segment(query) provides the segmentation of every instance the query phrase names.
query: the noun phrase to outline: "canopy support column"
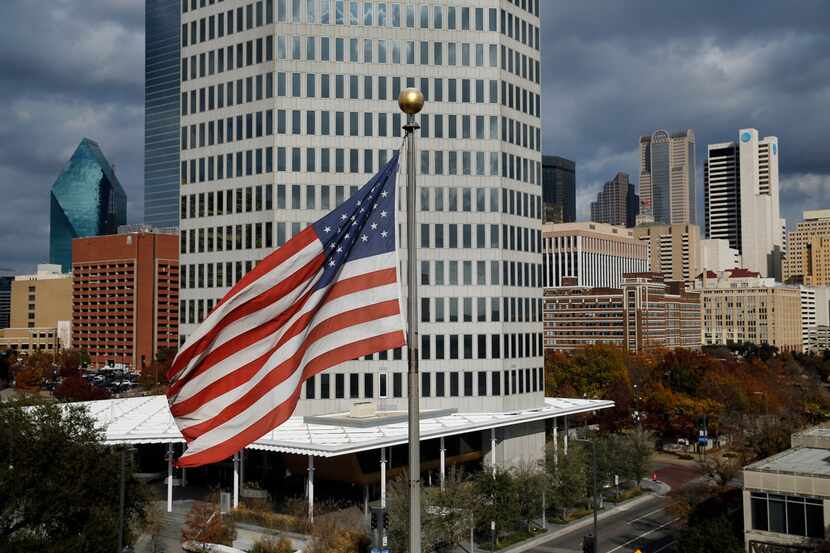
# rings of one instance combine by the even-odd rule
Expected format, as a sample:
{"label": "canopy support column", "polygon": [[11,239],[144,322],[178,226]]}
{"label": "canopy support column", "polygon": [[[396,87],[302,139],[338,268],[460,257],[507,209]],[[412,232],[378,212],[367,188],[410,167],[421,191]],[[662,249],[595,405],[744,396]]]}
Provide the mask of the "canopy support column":
{"label": "canopy support column", "polygon": [[491,427],[491,455],[492,475],[495,479],[496,473],[496,445],[497,447],[496,438],[496,429]]}
{"label": "canopy support column", "polygon": [[566,415],[564,418],[564,428],[563,449],[564,455],[568,456],[568,442],[569,438],[568,435],[568,418]]}
{"label": "canopy support column", "polygon": [[308,517],[310,522],[313,523],[314,517],[314,470],[315,472],[314,463],[314,457],[310,455],[308,457]]}
{"label": "canopy support column", "polygon": [[553,436],[554,462],[554,467],[558,467],[558,418],[554,416],[553,421]]}
{"label": "canopy support column", "polygon": [[239,470],[240,466],[240,455],[238,451],[233,457],[233,507],[234,509],[238,508],[239,500],[239,492],[240,474]]}
{"label": "canopy support column", "polygon": [[440,439],[440,484],[442,492],[445,488],[446,456],[445,444],[445,440],[443,436]]}
{"label": "canopy support column", "polygon": [[387,463],[386,456],[386,449],[384,446],[381,450],[381,508],[386,508],[386,467]]}
{"label": "canopy support column", "polygon": [[168,442],[167,457],[168,466],[167,487],[167,512],[172,512],[172,505],[173,483],[173,444]]}

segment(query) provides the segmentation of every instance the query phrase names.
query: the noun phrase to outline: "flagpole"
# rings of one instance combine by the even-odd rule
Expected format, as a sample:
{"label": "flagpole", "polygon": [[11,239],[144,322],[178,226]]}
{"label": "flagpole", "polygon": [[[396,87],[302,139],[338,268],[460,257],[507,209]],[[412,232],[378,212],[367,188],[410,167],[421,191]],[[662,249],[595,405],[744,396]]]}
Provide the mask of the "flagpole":
{"label": "flagpole", "polygon": [[419,393],[419,339],[417,329],[417,273],[416,214],[416,155],[415,132],[420,128],[414,117],[422,109],[424,102],[423,94],[417,88],[407,88],[402,91],[398,99],[400,109],[408,116],[404,126],[407,152],[407,233],[407,279],[408,301],[407,314],[408,390],[409,474],[410,506],[409,511],[409,553],[421,553],[420,464]]}

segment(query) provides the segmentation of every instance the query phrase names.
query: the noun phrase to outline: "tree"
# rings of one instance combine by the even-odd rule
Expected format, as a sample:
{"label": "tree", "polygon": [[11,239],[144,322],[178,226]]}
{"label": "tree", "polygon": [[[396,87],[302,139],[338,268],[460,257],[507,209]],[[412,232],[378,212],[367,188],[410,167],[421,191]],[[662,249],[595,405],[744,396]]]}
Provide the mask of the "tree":
{"label": "tree", "polygon": [[497,531],[496,540],[498,545],[499,535],[516,528],[520,520],[516,502],[514,501],[515,493],[515,483],[512,473],[508,470],[498,467],[494,474],[489,466],[487,469],[475,473],[471,479],[473,493],[475,498],[473,509],[477,528],[479,532],[489,534],[491,521],[495,521]]}
{"label": "tree", "polygon": [[25,366],[30,369],[34,370],[39,376],[41,378],[49,379],[54,377],[55,368],[54,364],[55,360],[54,356],[50,353],[40,350],[35,350],[30,352],[25,361]]}
{"label": "tree", "polygon": [[716,483],[720,487],[725,487],[740,474],[744,465],[742,458],[738,456],[728,457],[722,454],[713,454],[706,457],[704,461],[700,463],[704,473]]}
{"label": "tree", "polygon": [[182,540],[199,544],[214,544],[231,545],[236,536],[236,531],[230,517],[224,517],[220,514],[218,505],[204,502],[194,502],[182,528]]}
{"label": "tree", "polygon": [[156,357],[150,364],[144,365],[140,367],[141,373],[139,378],[139,382],[145,389],[165,394],[168,383],[167,374],[174,359],[176,354],[176,349],[167,347],[169,348],[162,348],[157,352]]}
{"label": "tree", "polygon": [[649,466],[654,452],[654,439],[652,433],[638,428],[623,436],[620,445],[620,454],[622,461],[622,465],[621,475],[625,478],[635,480],[639,486],[640,481],[648,475]]}
{"label": "tree", "polygon": [[540,518],[542,510],[542,494],[547,485],[546,475],[538,463],[525,463],[520,464],[512,469],[513,475],[513,501],[516,507],[518,517],[530,532],[533,520]]}
{"label": "tree", "polygon": [[62,380],[61,384],[55,389],[53,393],[55,397],[63,401],[69,402],[80,401],[88,401],[106,399],[111,395],[108,390],[98,387],[86,381],[79,375],[75,375]]}
{"label": "tree", "polygon": [[429,540],[436,548],[451,551],[469,539],[469,532],[474,523],[470,507],[474,501],[471,484],[465,480],[462,470],[451,467],[445,479],[444,491],[439,487],[424,488],[422,498],[426,506],[422,527]]}
{"label": "tree", "polygon": [[[400,477],[392,480],[387,487],[387,510],[389,517],[389,525],[386,532],[389,544],[389,550],[404,553],[408,552],[409,520],[409,490],[408,477],[405,473]],[[431,552],[435,550],[434,534],[429,531],[429,527],[422,525],[422,551]],[[421,521],[427,521],[425,501],[421,501]]]}
{"label": "tree", "polygon": [[548,444],[546,451],[545,468],[547,474],[548,488],[548,496],[552,508],[561,510],[563,519],[567,519],[568,511],[582,502],[587,496],[590,473],[587,469],[590,462],[590,456],[581,445],[571,444],[567,456],[564,451],[564,443],[560,442],[556,448],[553,443]]}
{"label": "tree", "polygon": [[59,367],[59,372],[60,376],[65,378],[79,375],[82,362],[82,354],[80,350],[72,349],[66,349],[59,354],[57,360]]}
{"label": "tree", "polygon": [[42,378],[38,369],[26,367],[23,367],[18,369],[15,375],[15,387],[20,390],[35,393],[39,391],[42,383]]}
{"label": "tree", "polygon": [[722,553],[744,553],[744,541],[736,535],[732,523],[724,516],[715,519],[707,520],[687,527],[682,533],[678,541],[676,548],[677,553],[708,553],[715,551]]}
{"label": "tree", "polygon": [[[54,553],[111,551],[116,547],[119,521],[119,487],[121,472],[121,453],[116,449],[103,446],[101,433],[83,407],[69,405],[47,404],[24,407],[20,402],[0,404],[0,526],[0,552],[48,551]],[[132,476],[132,466],[126,469],[125,494],[125,521],[135,521],[143,515],[145,502],[143,488]],[[129,531],[129,523],[125,532],[125,543],[131,543],[134,537]]]}

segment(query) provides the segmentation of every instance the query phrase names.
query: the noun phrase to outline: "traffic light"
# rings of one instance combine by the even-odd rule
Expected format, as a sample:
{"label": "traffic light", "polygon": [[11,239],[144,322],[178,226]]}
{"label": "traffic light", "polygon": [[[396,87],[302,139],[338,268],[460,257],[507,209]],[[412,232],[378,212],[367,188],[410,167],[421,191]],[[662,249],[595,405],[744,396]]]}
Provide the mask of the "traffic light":
{"label": "traffic light", "polygon": [[379,526],[381,513],[380,509],[372,508],[371,513],[371,530],[377,530],[378,526]]}
{"label": "traffic light", "polygon": [[587,535],[583,537],[583,545],[582,549],[583,553],[596,553],[595,546],[596,545],[595,541],[595,537],[592,535]]}
{"label": "traffic light", "polygon": [[389,522],[389,516],[388,512],[384,511],[383,514],[383,528],[384,530],[388,530]]}

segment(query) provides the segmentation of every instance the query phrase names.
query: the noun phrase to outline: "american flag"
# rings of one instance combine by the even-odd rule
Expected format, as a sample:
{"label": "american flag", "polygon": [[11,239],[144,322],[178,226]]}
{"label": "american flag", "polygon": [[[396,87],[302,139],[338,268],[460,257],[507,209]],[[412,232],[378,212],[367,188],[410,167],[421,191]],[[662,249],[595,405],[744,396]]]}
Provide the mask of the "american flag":
{"label": "american flag", "polygon": [[298,234],[245,275],[223,298],[182,347],[167,375],[171,382],[168,393],[169,408],[189,447],[178,461],[178,466],[196,466],[224,460],[288,419],[294,411],[304,380],[328,368],[372,353],[404,346],[405,339],[401,314],[395,233],[395,184],[398,159],[397,151],[383,169],[342,205]]}

